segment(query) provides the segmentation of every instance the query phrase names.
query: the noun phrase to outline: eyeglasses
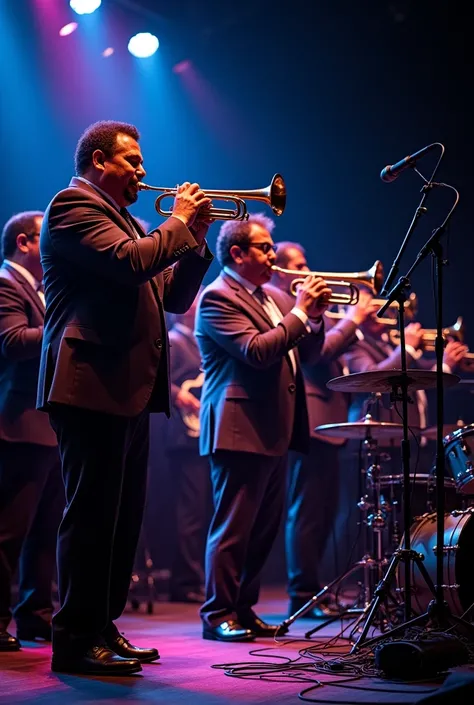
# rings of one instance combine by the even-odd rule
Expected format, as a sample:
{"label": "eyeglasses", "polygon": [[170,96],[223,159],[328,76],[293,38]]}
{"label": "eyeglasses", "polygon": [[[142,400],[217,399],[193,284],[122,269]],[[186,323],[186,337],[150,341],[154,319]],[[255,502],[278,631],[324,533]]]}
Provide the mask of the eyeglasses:
{"label": "eyeglasses", "polygon": [[257,249],[261,250],[264,254],[268,254],[272,249],[275,253],[277,250],[277,245],[266,242],[252,242],[245,246],[241,246],[241,249],[247,249],[251,247],[255,247]]}

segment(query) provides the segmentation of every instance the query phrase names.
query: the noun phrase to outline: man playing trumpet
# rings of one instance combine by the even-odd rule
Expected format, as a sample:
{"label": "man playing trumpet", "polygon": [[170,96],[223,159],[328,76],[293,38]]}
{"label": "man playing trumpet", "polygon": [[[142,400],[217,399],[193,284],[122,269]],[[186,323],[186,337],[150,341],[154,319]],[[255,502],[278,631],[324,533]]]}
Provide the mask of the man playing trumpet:
{"label": "man playing trumpet", "polygon": [[205,378],[201,399],[200,453],[209,457],[215,509],[208,536],[206,554],[206,601],[201,610],[204,638],[225,641],[244,641],[275,635],[277,628],[262,621],[253,610],[259,597],[260,574],[276,536],[283,508],[288,449],[307,452],[309,444],[309,429],[300,359],[317,362],[324,339],[322,319],[331,291],[321,277],[306,277],[299,288],[295,300],[268,285],[276,258],[272,239],[273,221],[260,214],[252,214],[247,222],[230,220],[222,226],[216,244],[217,257],[222,269],[218,278],[205,289],[200,299],[196,320],[196,335],[200,349]]}

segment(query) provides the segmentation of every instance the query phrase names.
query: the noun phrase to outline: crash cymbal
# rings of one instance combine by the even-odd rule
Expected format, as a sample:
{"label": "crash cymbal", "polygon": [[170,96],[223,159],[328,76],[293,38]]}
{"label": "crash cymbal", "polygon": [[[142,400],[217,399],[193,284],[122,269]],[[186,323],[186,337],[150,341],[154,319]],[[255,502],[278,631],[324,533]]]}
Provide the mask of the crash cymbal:
{"label": "crash cymbal", "polygon": [[[442,432],[443,438],[448,435],[462,428],[466,425],[462,421],[455,424],[444,424]],[[424,437],[429,440],[437,440],[437,426],[432,426],[425,429],[422,429],[421,434]]]}
{"label": "crash cymbal", "polygon": [[[403,437],[403,425],[398,423],[374,421],[368,413],[365,418],[358,422],[350,422],[322,425],[315,428],[314,430],[322,435],[341,438],[363,440],[367,438],[378,439],[399,439]],[[412,429],[415,433],[419,431],[419,428]]]}
{"label": "crash cymbal", "polygon": [[[393,370],[381,371],[377,370],[351,374],[334,378],[328,381],[326,385],[328,388],[336,391],[357,393],[388,392],[395,390],[400,393],[403,373],[401,369],[391,369]],[[415,390],[432,388],[436,387],[436,371],[408,369],[407,374],[407,388],[409,392]],[[451,387],[458,383],[461,379],[456,375],[443,372],[443,381],[444,387]]]}

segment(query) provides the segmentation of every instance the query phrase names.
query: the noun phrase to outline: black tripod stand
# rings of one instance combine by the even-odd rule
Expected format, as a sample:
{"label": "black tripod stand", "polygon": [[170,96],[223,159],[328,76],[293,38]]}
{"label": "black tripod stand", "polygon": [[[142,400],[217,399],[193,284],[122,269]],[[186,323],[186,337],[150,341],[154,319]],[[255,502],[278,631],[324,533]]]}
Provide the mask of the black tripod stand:
{"label": "black tripod stand", "polygon": [[[463,626],[463,633],[474,639],[474,626],[459,617],[452,615],[444,598],[443,587],[444,533],[444,489],[445,459],[443,439],[444,387],[449,378],[443,371],[443,360],[444,340],[442,330],[443,306],[443,267],[445,263],[440,239],[459,200],[459,194],[452,186],[432,182],[440,162],[441,156],[432,175],[423,188],[423,197],[387,280],[386,288],[396,275],[400,258],[420,216],[426,212],[424,203],[432,188],[440,186],[452,189],[456,195],[456,200],[442,225],[433,232],[431,237],[420,251],[406,276],[401,278],[389,294],[386,303],[378,313],[381,317],[392,301],[398,302],[402,369],[399,378],[393,378],[392,401],[402,401],[403,438],[402,445],[404,521],[405,531],[402,545],[393,555],[386,574],[375,590],[374,597],[367,619],[359,638],[353,646],[351,653],[357,651],[362,645],[371,647],[381,640],[401,634],[411,627],[430,623],[441,629]],[[437,522],[436,585],[431,579],[423,563],[424,556],[411,550],[410,541],[411,511],[408,424],[408,411],[410,380],[406,365],[406,353],[404,329],[404,306],[410,286],[410,275],[429,254],[434,255],[436,266],[437,325],[436,348],[437,431],[436,472]],[[366,637],[382,601],[386,596],[400,562],[404,562],[404,622],[382,636],[366,641]],[[434,597],[424,614],[411,619],[411,586],[412,568],[416,565]],[[449,381],[460,381],[456,378]]]}

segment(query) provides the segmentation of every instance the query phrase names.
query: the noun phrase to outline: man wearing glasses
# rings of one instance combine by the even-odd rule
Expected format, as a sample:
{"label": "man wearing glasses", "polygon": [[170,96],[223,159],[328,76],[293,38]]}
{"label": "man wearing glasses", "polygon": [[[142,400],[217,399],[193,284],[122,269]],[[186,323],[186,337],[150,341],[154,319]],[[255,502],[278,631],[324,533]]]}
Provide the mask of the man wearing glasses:
{"label": "man wearing glasses", "polygon": [[204,290],[199,303],[196,320],[196,336],[200,348],[205,378],[201,399],[200,453],[209,457],[214,501],[214,512],[206,546],[206,600],[201,609],[204,638],[225,641],[248,641],[258,637],[273,637],[277,628],[262,621],[253,610],[259,595],[260,574],[275,538],[283,509],[288,448],[307,452],[309,444],[309,426],[299,358],[317,361],[323,340],[322,317],[330,291],[322,278],[307,277],[299,288],[295,299],[267,285],[272,275],[271,267],[275,261],[275,246],[272,239],[273,221],[262,214],[254,214],[246,221],[228,221],[222,226],[216,243],[217,257],[222,269],[217,279]]}
{"label": "man wearing glasses", "polygon": [[[3,228],[1,239],[2,263],[0,270],[0,651],[17,651],[22,640],[51,640],[52,596],[51,591],[55,562],[56,536],[64,500],[56,438],[47,416],[36,410],[36,394],[45,308],[42,281],[43,276],[39,251],[39,235],[44,213],[29,210],[12,216]],[[17,632],[16,638],[7,631],[11,618],[11,585],[19,564],[19,598],[14,610]]]}

